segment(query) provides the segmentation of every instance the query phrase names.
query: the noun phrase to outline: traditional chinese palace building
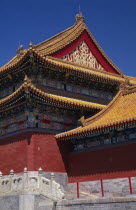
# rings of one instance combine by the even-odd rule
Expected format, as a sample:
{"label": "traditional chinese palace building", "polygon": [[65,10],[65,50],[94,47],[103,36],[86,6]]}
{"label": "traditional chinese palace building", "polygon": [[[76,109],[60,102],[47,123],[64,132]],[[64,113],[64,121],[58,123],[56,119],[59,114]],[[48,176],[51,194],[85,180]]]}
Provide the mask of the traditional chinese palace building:
{"label": "traditional chinese palace building", "polygon": [[135,108],[136,96],[136,89],[134,86],[136,83],[136,79],[123,74],[112,61],[108,58],[86,26],[83,15],[80,14],[76,16],[76,24],[47,40],[37,45],[30,44],[28,49],[24,49],[20,46],[15,57],[0,69],[0,170],[7,175],[12,167],[16,173],[22,172],[24,167],[27,167],[29,171],[37,171],[40,166],[46,172],[53,172],[68,173],[69,181],[74,182],[78,180],[83,181],[101,178],[123,177],[129,174],[134,175],[136,170],[135,161],[135,152],[136,148],[135,139],[135,118],[136,112]]}

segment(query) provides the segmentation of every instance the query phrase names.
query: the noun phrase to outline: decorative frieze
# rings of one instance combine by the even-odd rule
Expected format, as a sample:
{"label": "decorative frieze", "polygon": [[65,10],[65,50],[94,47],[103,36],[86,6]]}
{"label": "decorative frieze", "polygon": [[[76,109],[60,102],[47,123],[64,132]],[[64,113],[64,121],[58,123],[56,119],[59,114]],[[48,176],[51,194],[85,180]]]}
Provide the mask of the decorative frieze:
{"label": "decorative frieze", "polygon": [[42,86],[44,86],[52,88],[61,90],[66,91],[71,93],[80,94],[85,96],[89,96],[95,98],[103,99],[104,100],[111,101],[114,95],[113,93],[112,95],[112,93],[101,90],[93,89],[88,87],[84,87],[77,85],[74,84],[77,82],[75,82],[72,84],[69,83],[69,84],[64,83],[60,81],[53,80],[46,78],[44,78],[41,83]]}
{"label": "decorative frieze", "polygon": [[73,115],[70,117],[66,114],[64,114],[64,109],[62,114],[61,112],[56,114],[55,114],[52,109],[49,111],[45,113],[45,112],[40,113],[38,109],[36,109],[32,108],[32,110],[26,109],[22,114],[14,115],[4,119],[1,119],[0,124],[0,136],[23,130],[27,128],[42,128],[47,130],[61,131],[66,131],[75,128],[77,124],[77,119],[76,121],[75,115]]}
{"label": "decorative frieze", "polygon": [[104,135],[93,137],[89,139],[75,140],[74,142],[72,141],[74,145],[74,150],[76,151],[83,150],[88,148],[92,148],[102,145],[110,145],[117,144],[117,143],[129,141],[136,140],[136,132],[135,130],[129,131],[123,131],[115,134],[114,132],[110,134],[106,135]]}
{"label": "decorative frieze", "polygon": [[98,69],[104,71],[106,70],[102,67],[102,66],[97,60],[94,56],[91,51],[87,45],[85,41],[83,41],[74,51],[69,54],[68,54],[62,58],[63,60],[67,61],[72,62],[81,66],[83,66],[89,68],[93,68]]}

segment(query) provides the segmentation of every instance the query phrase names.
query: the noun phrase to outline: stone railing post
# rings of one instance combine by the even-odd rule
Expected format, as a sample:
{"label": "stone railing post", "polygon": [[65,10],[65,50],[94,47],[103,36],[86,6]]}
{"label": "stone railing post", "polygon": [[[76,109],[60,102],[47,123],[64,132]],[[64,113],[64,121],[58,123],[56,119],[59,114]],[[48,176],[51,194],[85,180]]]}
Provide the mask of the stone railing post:
{"label": "stone railing post", "polygon": [[2,184],[2,178],[3,174],[0,170],[0,188]]}
{"label": "stone railing post", "polygon": [[38,171],[38,188],[41,189],[42,185],[41,187],[42,183],[42,168],[39,168]]}
{"label": "stone railing post", "polygon": [[[4,178],[2,172],[0,172],[0,192],[9,194],[7,193],[16,192],[22,192],[23,189],[24,191],[23,195],[24,195],[32,191],[36,191],[34,190],[38,191],[36,192],[42,194],[48,198],[54,200],[52,201],[56,201],[58,199],[63,199],[64,197],[64,193],[61,191],[60,184],[57,183],[54,179],[54,173],[51,173],[50,175],[50,179],[48,179],[42,176],[42,170],[40,167],[38,170],[38,174],[34,175],[30,175],[30,173],[28,177],[28,172],[27,168],[24,168],[24,170],[23,175],[15,175],[14,177],[14,172],[13,168],[10,172],[10,175]],[[29,199],[27,199],[28,204],[29,203]],[[24,202],[23,199],[22,202]],[[25,203],[21,204],[24,205],[24,204]],[[31,200],[30,201],[31,203]]]}
{"label": "stone railing post", "polygon": [[12,190],[13,180],[14,174],[14,170],[12,168],[10,171],[9,186],[9,189]]}
{"label": "stone railing post", "polygon": [[53,196],[55,195],[54,181],[54,177],[55,177],[54,173],[52,172],[50,176],[50,190]]}
{"label": "stone railing post", "polygon": [[54,173],[51,173],[50,182],[50,190],[54,200],[55,200],[59,198],[59,199],[63,199],[64,198],[64,194],[61,189],[60,184],[58,184],[54,179],[54,175],[55,177]]}
{"label": "stone railing post", "polygon": [[28,188],[28,171],[26,167],[24,168],[23,181],[23,188],[26,189]]}

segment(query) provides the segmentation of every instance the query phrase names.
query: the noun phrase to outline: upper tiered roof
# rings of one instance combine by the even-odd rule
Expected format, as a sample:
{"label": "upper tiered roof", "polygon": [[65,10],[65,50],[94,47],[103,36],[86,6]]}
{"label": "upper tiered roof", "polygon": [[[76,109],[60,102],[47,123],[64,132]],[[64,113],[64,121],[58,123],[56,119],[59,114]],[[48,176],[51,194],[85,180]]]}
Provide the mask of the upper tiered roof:
{"label": "upper tiered roof", "polygon": [[83,116],[81,119],[82,126],[70,131],[63,133],[57,135],[56,138],[61,139],[68,139],[72,138],[81,137],[82,138],[91,134],[97,134],[109,129],[117,127],[124,126],[124,124],[128,124],[131,126],[136,120],[136,86],[127,87],[127,86],[123,88],[122,88],[116,96],[106,108],[101,111],[97,114],[90,118],[85,120]]}
{"label": "upper tiered roof", "polygon": [[[7,74],[9,73],[16,68],[17,68],[21,65],[22,65],[25,59],[32,54],[36,56],[38,60],[42,62],[46,67],[49,67],[57,69],[58,68],[67,72],[70,74],[71,73],[78,75],[80,75],[90,78],[88,77],[96,79],[97,78],[101,80],[108,81],[114,83],[120,83],[125,81],[125,76],[122,77],[121,75],[113,74],[109,72],[104,72],[100,70],[93,68],[89,68],[78,65],[73,63],[49,56],[44,57],[40,55],[33,49],[27,49],[29,50],[24,50],[20,58],[19,58],[16,56],[9,62],[7,64],[0,68],[0,74],[7,73]],[[132,84],[134,83],[135,85],[136,81],[132,78],[130,78],[130,83],[132,80]]]}
{"label": "upper tiered roof", "polygon": [[[87,27],[84,21],[84,17],[80,14],[76,16],[76,23],[71,27],[58,34],[47,40],[37,45],[30,44],[28,49],[24,50],[22,45],[20,46],[17,52],[17,55],[6,64],[0,68],[0,81],[7,77],[14,77],[11,73],[15,74],[19,72],[24,71],[24,65],[27,59],[29,63],[32,57],[36,57],[32,60],[36,60],[36,62],[42,64],[46,68],[61,72],[65,72],[66,75],[70,75],[84,78],[84,79],[96,81],[119,86],[121,83],[125,83],[125,81],[129,79],[130,84],[136,84],[136,79],[132,77],[125,76],[112,62],[107,56],[101,48]],[[80,63],[72,62],[66,59],[67,55],[76,56],[72,53],[76,53],[77,47],[80,52],[82,46],[79,45],[84,42],[84,46],[88,47],[84,50],[89,50],[89,52],[92,57],[91,63],[92,61],[96,61],[98,65],[103,68],[96,68],[92,66],[84,65],[80,65]],[[81,55],[84,56],[84,54]]]}
{"label": "upper tiered roof", "polygon": [[67,54],[72,52],[82,41],[85,41],[92,52],[93,54],[99,62],[100,63],[102,62],[103,64],[102,65],[106,71],[121,75],[123,75],[123,74],[107,56],[97,42],[89,30],[84,21],[84,16],[83,18],[82,14],[80,14],[76,16],[76,24],[73,26],[60,33],[53,37],[35,46],[35,50],[40,54],[44,56],[47,55],[51,55],[56,57],[61,58]]}
{"label": "upper tiered roof", "polygon": [[[0,69],[0,73],[1,73],[15,67],[20,64],[23,60],[25,58],[31,54],[32,52],[36,54],[37,54],[37,56],[44,60],[46,56],[49,56],[54,57],[59,59],[59,65],[65,66],[65,62],[63,62],[65,56],[70,55],[83,43],[87,48],[91,56],[91,62],[95,62],[99,65],[101,66],[105,73],[110,73],[118,77],[124,78],[124,75],[107,56],[101,48],[93,36],[90,32],[84,21],[84,17],[80,14],[76,16],[76,23],[71,27],[58,34],[47,40],[37,45],[34,45],[30,42],[29,49],[25,50],[24,51],[22,45],[17,52],[17,55],[6,64],[2,67]],[[90,69],[87,65],[83,67],[88,70],[92,69],[97,71],[100,68],[94,68],[93,65]],[[73,66],[75,65],[77,69],[77,66],[75,62],[73,62]],[[105,77],[107,77],[107,74],[105,74]]]}

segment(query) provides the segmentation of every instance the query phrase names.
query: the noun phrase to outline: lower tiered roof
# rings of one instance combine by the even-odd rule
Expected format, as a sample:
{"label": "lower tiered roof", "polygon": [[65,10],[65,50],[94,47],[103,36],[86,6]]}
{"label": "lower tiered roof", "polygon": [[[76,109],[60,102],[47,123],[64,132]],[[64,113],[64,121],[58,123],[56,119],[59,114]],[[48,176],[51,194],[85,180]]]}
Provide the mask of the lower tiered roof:
{"label": "lower tiered roof", "polygon": [[77,137],[81,138],[87,136],[91,134],[97,134],[114,127],[121,127],[127,124],[128,126],[132,126],[132,124],[136,122],[136,86],[127,86],[122,88],[116,96],[110,103],[107,107],[100,112],[94,116],[86,120],[82,117],[81,121],[82,125],[82,126],[70,131],[66,132],[56,135],[57,140],[58,139],[72,139]]}
{"label": "lower tiered roof", "polygon": [[28,94],[33,97],[36,99],[34,100],[40,100],[44,103],[49,105],[61,107],[68,108],[91,110],[91,109],[98,110],[98,111],[101,110],[107,106],[95,103],[89,102],[88,102],[80,100],[56,95],[47,93],[42,91],[39,89],[33,84],[30,82],[32,81],[27,78],[26,78],[23,84],[13,93],[5,98],[0,100],[0,108],[3,112],[5,108],[12,106],[17,103],[23,98],[21,97],[26,97],[26,94]]}

